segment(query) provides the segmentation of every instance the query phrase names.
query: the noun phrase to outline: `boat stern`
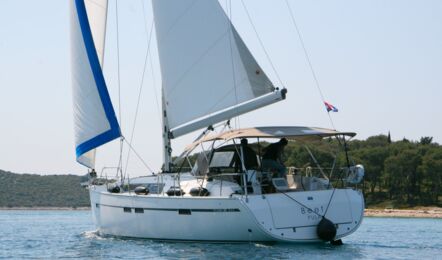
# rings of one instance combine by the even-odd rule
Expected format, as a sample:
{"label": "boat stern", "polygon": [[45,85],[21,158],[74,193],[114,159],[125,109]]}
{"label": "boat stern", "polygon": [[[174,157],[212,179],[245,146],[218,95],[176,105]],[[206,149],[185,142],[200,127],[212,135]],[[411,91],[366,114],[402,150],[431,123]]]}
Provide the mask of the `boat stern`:
{"label": "boat stern", "polygon": [[270,235],[276,240],[288,242],[312,242],[325,241],[318,236],[318,226],[321,220],[326,217],[331,222],[335,229],[336,233],[331,240],[337,240],[347,236],[357,230],[360,225],[363,218],[364,206],[364,201],[361,191],[350,189],[333,189],[331,190],[296,192],[283,192],[258,196],[250,196],[242,201],[248,210],[249,209],[254,216],[261,229]]}

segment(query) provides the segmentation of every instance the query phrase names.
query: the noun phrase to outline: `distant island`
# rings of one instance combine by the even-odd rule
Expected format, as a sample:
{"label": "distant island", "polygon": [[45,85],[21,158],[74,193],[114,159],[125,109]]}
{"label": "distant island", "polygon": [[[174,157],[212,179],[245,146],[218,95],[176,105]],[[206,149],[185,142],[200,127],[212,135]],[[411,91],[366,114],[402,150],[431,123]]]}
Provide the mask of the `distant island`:
{"label": "distant island", "polygon": [[[412,141],[405,139],[393,142],[388,135],[379,135],[370,137],[366,140],[355,140],[348,142],[351,156],[354,161],[365,166],[365,175],[363,183],[359,186],[363,191],[366,201],[366,207],[374,209],[404,209],[420,207],[442,207],[442,146],[432,141],[432,137],[423,137],[418,141]],[[79,184],[88,180],[87,176],[67,175],[52,175],[18,174],[0,170],[0,208],[30,208],[53,207],[74,208],[89,207],[89,198],[88,191]],[[301,144],[295,142],[289,144],[286,150],[286,164],[300,167],[315,166],[307,152]],[[331,162],[330,143],[335,141],[325,139],[311,148],[319,162]],[[345,158],[341,152],[337,159],[338,165],[345,165]],[[331,167],[331,165],[322,164],[324,168]]]}
{"label": "distant island", "polygon": [[87,176],[67,175],[47,175],[25,174],[17,174],[0,170],[0,181],[1,185],[0,194],[0,208],[56,208],[60,207],[67,208],[89,207],[90,204],[88,191],[79,184],[87,180]]}

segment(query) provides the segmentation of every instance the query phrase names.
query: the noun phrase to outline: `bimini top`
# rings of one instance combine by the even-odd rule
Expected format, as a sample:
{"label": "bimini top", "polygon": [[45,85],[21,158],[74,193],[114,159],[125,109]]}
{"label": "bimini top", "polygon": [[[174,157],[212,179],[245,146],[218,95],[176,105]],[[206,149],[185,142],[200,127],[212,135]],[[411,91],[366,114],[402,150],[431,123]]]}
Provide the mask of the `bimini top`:
{"label": "bimini top", "polygon": [[192,150],[200,143],[218,140],[224,140],[226,141],[237,138],[285,138],[295,140],[304,140],[321,139],[326,137],[343,135],[353,137],[357,134],[356,133],[350,132],[341,132],[334,130],[322,128],[313,127],[291,126],[276,126],[274,127],[261,127],[238,129],[226,131],[221,133],[213,134],[208,135],[202,138],[186,147],[186,151]]}

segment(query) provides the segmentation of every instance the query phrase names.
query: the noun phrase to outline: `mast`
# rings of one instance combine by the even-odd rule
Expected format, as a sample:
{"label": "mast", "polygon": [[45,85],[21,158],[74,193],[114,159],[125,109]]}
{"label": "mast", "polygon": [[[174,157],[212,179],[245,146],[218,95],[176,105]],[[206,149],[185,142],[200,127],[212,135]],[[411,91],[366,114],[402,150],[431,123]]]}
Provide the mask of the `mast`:
{"label": "mast", "polygon": [[171,156],[172,151],[171,144],[171,134],[169,128],[169,124],[167,118],[166,104],[164,96],[164,91],[162,91],[162,126],[163,148],[163,162],[164,160],[163,172],[170,172],[171,170],[172,161]]}

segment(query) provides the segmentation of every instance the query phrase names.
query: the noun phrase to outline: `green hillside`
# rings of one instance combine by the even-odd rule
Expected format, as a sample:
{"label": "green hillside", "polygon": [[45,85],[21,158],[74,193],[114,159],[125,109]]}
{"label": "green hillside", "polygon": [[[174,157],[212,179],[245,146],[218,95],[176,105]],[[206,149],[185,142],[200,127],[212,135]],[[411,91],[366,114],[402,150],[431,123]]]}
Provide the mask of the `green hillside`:
{"label": "green hillside", "polygon": [[88,178],[74,175],[46,175],[24,174],[17,174],[0,170],[0,182],[1,186],[0,193],[0,207],[85,207],[89,206],[89,198],[88,191],[79,184]]}
{"label": "green hillside", "polygon": [[[357,186],[363,191],[367,207],[396,208],[406,208],[418,206],[442,206],[442,146],[434,142],[432,137],[422,137],[417,141],[409,140],[405,138],[397,141],[392,141],[390,137],[386,135],[369,136],[366,140],[356,140],[347,141],[349,158],[349,163],[362,164],[365,169],[365,175],[362,183]],[[317,166],[304,146],[307,145],[323,169],[328,173],[333,166],[334,157],[337,153],[335,169],[348,166],[341,139],[341,145],[334,139],[327,139],[303,143],[301,142],[290,142],[285,149],[285,165],[304,169]],[[345,176],[336,169],[333,177]],[[269,143],[260,143],[265,147]],[[197,158],[193,156],[193,161]]]}
{"label": "green hillside", "polygon": [[[367,207],[395,207],[393,208],[420,206],[442,206],[442,146],[432,142],[432,137],[423,137],[418,141],[403,140],[392,142],[388,136],[380,135],[371,137],[366,140],[354,140],[348,142],[350,160],[365,165],[365,175],[363,183],[359,186],[364,191]],[[81,187],[80,183],[87,180],[87,176],[63,175],[50,175],[16,174],[0,170],[0,207],[89,207],[89,199],[87,190]],[[315,163],[301,143],[291,142],[285,150],[286,165],[306,168],[310,166],[315,167]],[[334,158],[329,146],[336,146],[336,141],[325,139],[309,146],[323,168],[331,167]],[[342,151],[336,159],[336,165],[346,166],[347,162]]]}

